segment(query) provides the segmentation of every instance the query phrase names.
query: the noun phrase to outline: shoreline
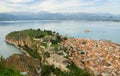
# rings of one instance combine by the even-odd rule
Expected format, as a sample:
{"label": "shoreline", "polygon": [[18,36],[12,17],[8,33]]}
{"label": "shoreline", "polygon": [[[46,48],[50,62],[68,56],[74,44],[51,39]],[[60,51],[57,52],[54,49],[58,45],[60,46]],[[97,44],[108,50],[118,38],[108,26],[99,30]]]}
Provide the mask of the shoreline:
{"label": "shoreline", "polygon": [[[17,45],[17,44],[6,39],[4,41],[8,44],[12,45],[19,49],[22,53],[30,57],[32,57],[28,54],[30,53],[28,53],[22,48]],[[116,44],[114,45],[120,46],[120,44],[115,42],[113,42],[109,40],[96,40],[88,38],[72,38],[73,39],[78,39],[87,40],[85,39],[90,40],[92,40],[96,42],[97,41],[102,41],[106,43],[106,42],[109,43]],[[69,37],[68,36],[68,38],[69,38]],[[71,39],[71,38],[70,38],[70,39]]]}
{"label": "shoreline", "polygon": [[[113,75],[111,74],[117,75],[117,73],[115,72],[118,72],[117,67],[115,67],[119,65],[119,63],[117,63],[119,59],[119,55],[118,55],[120,48],[120,44],[115,43],[108,40],[94,40],[87,38],[68,38],[68,39],[62,42],[61,44],[63,44],[62,46],[66,48],[69,56],[68,59],[71,61],[77,66],[81,68],[83,68],[83,70],[85,70],[92,74],[97,75],[103,75],[101,76],[108,75]],[[23,53],[24,54],[30,57],[31,57],[24,49],[18,46],[17,45],[17,44],[11,41],[6,39],[5,42],[9,43],[9,44],[13,45],[17,48],[21,50]],[[115,59],[116,61],[114,63],[110,60],[113,59],[111,60]],[[107,71],[108,71],[112,71],[112,73],[109,73]],[[117,71],[114,70],[112,69],[117,69],[115,70]],[[106,68],[108,70],[106,71]],[[104,70],[105,72],[103,72]],[[115,65],[116,64],[116,66]]]}
{"label": "shoreline", "polygon": [[31,57],[25,50],[14,43],[10,41],[5,39],[4,41],[8,44],[12,45],[19,49],[22,53],[23,54],[27,55],[27,56]]}

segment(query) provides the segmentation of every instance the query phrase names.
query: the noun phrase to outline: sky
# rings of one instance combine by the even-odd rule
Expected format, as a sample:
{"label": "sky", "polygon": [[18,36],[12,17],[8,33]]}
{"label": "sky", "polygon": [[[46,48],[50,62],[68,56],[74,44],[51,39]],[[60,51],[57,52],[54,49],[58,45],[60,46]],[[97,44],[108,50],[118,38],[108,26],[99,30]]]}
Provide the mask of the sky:
{"label": "sky", "polygon": [[93,13],[107,13],[116,14],[120,14],[120,0],[0,0],[0,13],[13,12],[39,12],[43,11],[55,13],[76,13],[80,12]]}

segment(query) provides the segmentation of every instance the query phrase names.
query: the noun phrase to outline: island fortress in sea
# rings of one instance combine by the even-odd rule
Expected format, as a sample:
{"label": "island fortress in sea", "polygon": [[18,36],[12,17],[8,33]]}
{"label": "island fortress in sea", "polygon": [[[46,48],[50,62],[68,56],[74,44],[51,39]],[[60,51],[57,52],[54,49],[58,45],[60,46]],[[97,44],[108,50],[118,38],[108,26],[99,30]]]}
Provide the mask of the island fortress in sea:
{"label": "island fortress in sea", "polygon": [[[58,68],[62,71],[64,71],[67,72],[63,74],[58,76],[120,76],[120,45],[109,41],[103,40],[93,40],[85,38],[71,38],[62,36],[58,33],[47,30],[41,31],[40,29],[36,30],[30,29],[29,30],[17,31],[10,33],[6,36],[6,42],[14,45],[22,49],[23,53],[27,56],[40,60],[40,63],[46,65],[52,65],[56,68]],[[57,75],[53,70],[51,73],[50,71],[50,76],[57,76]],[[71,67],[73,66],[73,64],[77,67]],[[78,68],[77,69],[77,70],[74,69]],[[78,69],[79,67],[80,69],[80,70]],[[42,70],[41,73],[42,75]],[[72,63],[72,66],[71,65]],[[29,73],[28,74],[29,76]]]}

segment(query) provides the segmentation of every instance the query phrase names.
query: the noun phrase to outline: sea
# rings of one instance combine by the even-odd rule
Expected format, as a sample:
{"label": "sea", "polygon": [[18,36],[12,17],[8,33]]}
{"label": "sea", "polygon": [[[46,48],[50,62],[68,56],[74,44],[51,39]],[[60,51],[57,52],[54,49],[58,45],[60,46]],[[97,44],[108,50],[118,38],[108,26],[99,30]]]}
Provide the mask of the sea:
{"label": "sea", "polygon": [[18,31],[28,29],[33,29],[50,30],[55,31],[64,36],[75,38],[89,38],[95,40],[108,40],[114,42],[118,44],[120,44],[120,22],[104,21],[88,21],[72,20],[20,20],[18,21],[0,21],[0,56],[4,56],[2,57],[7,58],[13,54],[22,54],[22,52],[14,46],[6,43],[4,40],[5,40],[5,36],[9,33],[13,31]]}

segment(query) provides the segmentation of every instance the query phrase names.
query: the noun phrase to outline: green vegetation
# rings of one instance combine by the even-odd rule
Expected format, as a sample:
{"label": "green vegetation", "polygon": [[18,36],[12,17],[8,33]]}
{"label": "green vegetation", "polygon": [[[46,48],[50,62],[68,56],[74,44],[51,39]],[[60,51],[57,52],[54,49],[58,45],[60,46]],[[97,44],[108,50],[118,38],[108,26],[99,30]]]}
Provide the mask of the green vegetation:
{"label": "green vegetation", "polygon": [[29,36],[31,39],[36,38],[41,38],[45,36],[46,35],[50,35],[48,34],[50,33],[39,30],[36,30],[31,29],[27,30],[19,31],[12,32],[7,35],[7,37],[14,37],[15,39],[19,39],[17,38],[22,39],[23,39],[27,36]]}
{"label": "green vegetation", "polygon": [[[33,38],[43,38],[44,41],[45,39],[49,39],[53,44],[56,44],[62,41],[62,39],[61,36],[59,34],[55,33],[52,32],[52,31],[49,31],[49,30],[44,30],[43,32],[42,30],[38,29],[36,30],[34,29],[23,30],[23,31],[15,31],[15,32],[12,32],[7,35],[6,38],[14,38],[14,39],[19,40],[19,39],[23,39],[26,38],[28,35],[32,41],[33,40]],[[55,39],[52,39],[52,37],[55,37]],[[48,37],[47,36],[48,36]],[[47,37],[47,38],[46,37]],[[50,37],[50,38],[49,38]]]}
{"label": "green vegetation", "polygon": [[45,31],[48,35],[52,35],[52,31],[48,30],[44,30],[44,33]]}
{"label": "green vegetation", "polygon": [[6,36],[9,37],[15,37],[19,32],[20,31],[15,31],[10,33]]}
{"label": "green vegetation", "polygon": [[67,71],[62,71],[58,68],[56,68],[52,65],[42,65],[42,66],[41,69],[42,67],[41,75],[44,76],[51,76],[49,75],[54,74],[58,76],[91,76],[89,73],[81,69],[72,63],[70,63],[70,66],[69,64],[68,69],[71,71],[65,72]]}
{"label": "green vegetation", "polygon": [[[37,46],[37,44],[39,44],[45,47],[46,48],[47,48],[47,44],[49,40],[52,44],[51,47],[54,47],[53,51],[54,49],[56,53],[59,52],[57,53],[62,54],[64,53],[59,53],[60,49],[59,50],[60,46],[58,43],[59,43],[63,40],[65,40],[68,38],[64,37],[63,37],[57,33],[47,30],[42,31],[39,29],[35,30],[31,29],[27,30],[25,30],[17,32],[13,32],[9,34],[8,34],[7,38],[12,38],[17,40],[22,39],[24,43],[24,38],[28,37],[32,40],[30,41],[33,41],[33,38],[37,38],[40,39],[38,38],[42,39],[42,42],[39,41],[39,43],[32,42],[34,43],[30,45],[33,46],[34,44],[35,48],[34,49],[27,46],[29,45],[25,44],[24,46],[19,45],[19,47],[21,47],[27,52],[28,52],[31,57],[36,58],[41,60],[41,67],[42,71],[41,72],[41,76],[52,76],[52,74],[58,76],[89,76],[91,75],[87,72],[81,69],[72,63],[69,63],[71,64],[66,67],[71,71],[65,72],[62,71],[58,68],[56,68],[52,65],[45,65],[44,62],[43,64],[41,59],[44,58],[44,59],[50,57],[50,53],[48,52],[43,52],[42,55],[38,55],[37,50],[39,48],[36,48],[40,45]],[[66,49],[63,50],[66,51]]]}
{"label": "green vegetation", "polygon": [[69,75],[67,76],[90,76],[90,75],[87,71],[83,70],[78,67],[73,63],[70,63],[70,65],[68,65],[68,67],[70,70]]}
{"label": "green vegetation", "polygon": [[20,74],[20,72],[13,67],[11,66],[7,66],[6,68],[5,63],[5,59],[1,57],[0,58],[0,76],[24,76]]}
{"label": "green vegetation", "polygon": [[33,50],[26,45],[23,47],[22,48],[28,53],[29,53],[30,56],[34,58],[39,58],[39,54],[38,56],[37,50]]}
{"label": "green vegetation", "polygon": [[41,42],[42,43],[39,45],[45,46],[43,47],[47,48],[47,43]]}
{"label": "green vegetation", "polygon": [[50,57],[50,53],[48,52],[44,52],[43,54],[45,57],[46,58]]}
{"label": "green vegetation", "polygon": [[56,74],[58,76],[68,76],[67,73],[68,72],[64,72],[62,71],[58,68],[56,68],[52,65],[42,65],[41,69],[42,67],[41,76],[51,76],[51,74]]}

